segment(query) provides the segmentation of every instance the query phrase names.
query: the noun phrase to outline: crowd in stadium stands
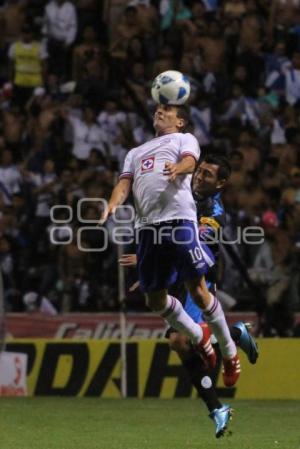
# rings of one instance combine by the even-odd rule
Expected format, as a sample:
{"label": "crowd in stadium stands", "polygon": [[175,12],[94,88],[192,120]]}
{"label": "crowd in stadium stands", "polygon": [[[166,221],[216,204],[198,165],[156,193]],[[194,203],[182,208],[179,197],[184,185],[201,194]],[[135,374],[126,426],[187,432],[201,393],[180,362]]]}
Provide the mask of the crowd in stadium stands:
{"label": "crowd in stadium stands", "polygon": [[[204,151],[218,151],[230,157],[233,172],[224,196],[227,218],[226,237],[238,242],[231,246],[246,268],[242,273],[241,265],[222,247],[223,261],[219,270],[220,287],[231,310],[256,310],[263,314],[265,335],[296,335],[300,332],[294,326],[294,312],[300,310],[300,9],[300,0],[101,0],[53,1],[23,0],[1,0],[0,5],[0,245],[0,261],[4,278],[6,307],[10,311],[34,310],[39,307],[51,313],[71,311],[105,311],[117,309],[117,247],[109,240],[107,250],[100,252],[81,251],[78,246],[79,239],[83,250],[99,248],[105,237],[100,228],[78,233],[81,219],[96,221],[99,217],[99,204],[92,201],[83,203],[78,217],[76,206],[81,198],[108,198],[128,150],[152,137],[151,116],[155,107],[150,95],[151,80],[161,71],[177,68],[190,76],[192,87],[190,101],[194,133]],[[248,226],[261,226],[265,233],[265,243],[250,245],[239,241],[238,230]],[[51,205],[71,206],[57,211],[54,219],[69,222],[56,225],[51,237],[64,244],[50,244],[49,236],[53,225],[50,216]],[[142,295],[136,291],[128,301],[129,309],[144,310]],[[128,272],[127,284],[135,281],[135,273]]]}

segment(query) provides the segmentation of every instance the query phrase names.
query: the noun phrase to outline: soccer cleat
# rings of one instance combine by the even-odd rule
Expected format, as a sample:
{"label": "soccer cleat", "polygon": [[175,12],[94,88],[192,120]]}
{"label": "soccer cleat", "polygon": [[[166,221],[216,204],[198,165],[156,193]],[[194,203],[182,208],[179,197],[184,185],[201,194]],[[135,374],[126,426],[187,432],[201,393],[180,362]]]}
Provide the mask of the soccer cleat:
{"label": "soccer cleat", "polygon": [[224,384],[226,387],[230,387],[234,386],[238,379],[241,371],[241,368],[239,358],[237,353],[235,356],[229,359],[225,358],[223,358],[223,372],[222,370]]}
{"label": "soccer cleat", "polygon": [[213,369],[216,365],[217,357],[214,349],[211,343],[211,332],[207,324],[205,323],[200,323],[203,333],[203,337],[201,341],[198,346],[198,348],[200,351],[204,359],[207,363],[210,369]]}
{"label": "soccer cleat", "polygon": [[216,429],[216,438],[219,438],[225,434],[228,430],[228,426],[229,422],[232,418],[232,410],[229,405],[224,405],[219,409],[214,409],[209,415],[210,418],[214,421]]}
{"label": "soccer cleat", "polygon": [[245,353],[247,355],[248,359],[251,364],[255,364],[257,360],[259,354],[258,350],[258,346],[253,337],[250,335],[249,330],[251,327],[250,323],[245,323],[241,321],[237,322],[232,326],[240,330],[241,334],[240,339],[238,345]]}

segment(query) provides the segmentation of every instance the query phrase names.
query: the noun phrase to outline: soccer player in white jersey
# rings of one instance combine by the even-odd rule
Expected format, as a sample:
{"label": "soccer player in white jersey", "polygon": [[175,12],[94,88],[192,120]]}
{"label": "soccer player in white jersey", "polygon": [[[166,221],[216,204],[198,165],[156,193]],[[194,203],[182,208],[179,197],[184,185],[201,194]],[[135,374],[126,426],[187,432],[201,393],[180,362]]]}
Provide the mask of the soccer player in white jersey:
{"label": "soccer player in white jersey", "polygon": [[145,293],[147,305],[154,311],[161,315],[170,325],[190,338],[191,342],[203,352],[212,368],[216,362],[216,356],[210,341],[211,332],[206,324],[197,324],[187,314],[179,301],[168,293],[168,288],[176,281],[183,281],[195,302],[203,311],[206,321],[217,339],[224,361],[223,379],[226,386],[234,386],[239,376],[239,361],[235,344],[231,337],[222,308],[217,299],[207,289],[204,275],[214,263],[214,258],[209,248],[199,242],[196,208],[191,189],[191,177],[200,154],[199,144],[192,134],[184,132],[189,122],[188,108],[184,106],[158,105],[154,117],[155,138],[148,142],[131,150],[126,157],[123,171],[100,221],[103,223],[109,215],[114,213],[116,207],[124,203],[132,188],[136,212],[138,275],[141,290]]}

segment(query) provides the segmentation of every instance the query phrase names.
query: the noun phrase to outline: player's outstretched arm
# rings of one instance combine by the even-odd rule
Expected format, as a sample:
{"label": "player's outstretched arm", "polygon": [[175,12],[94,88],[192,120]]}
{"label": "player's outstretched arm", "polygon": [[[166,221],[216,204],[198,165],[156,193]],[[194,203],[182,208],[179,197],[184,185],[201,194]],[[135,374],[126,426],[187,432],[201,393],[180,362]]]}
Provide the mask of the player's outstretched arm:
{"label": "player's outstretched arm", "polygon": [[126,178],[122,178],[118,183],[113,190],[112,194],[107,207],[103,212],[99,221],[99,225],[103,224],[107,219],[109,215],[113,214],[118,206],[124,203],[126,200],[128,196],[131,189],[131,179]]}
{"label": "player's outstretched arm", "polygon": [[164,175],[166,175],[169,177],[169,181],[174,181],[177,177],[178,175],[189,174],[193,173],[196,163],[195,159],[191,156],[186,156],[178,163],[176,163],[166,162],[164,171]]}

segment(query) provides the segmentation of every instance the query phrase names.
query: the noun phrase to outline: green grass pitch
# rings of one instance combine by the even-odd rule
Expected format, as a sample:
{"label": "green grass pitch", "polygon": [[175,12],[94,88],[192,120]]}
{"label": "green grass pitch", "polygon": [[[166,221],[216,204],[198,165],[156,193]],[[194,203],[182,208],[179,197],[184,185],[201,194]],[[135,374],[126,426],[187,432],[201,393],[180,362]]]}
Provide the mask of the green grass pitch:
{"label": "green grass pitch", "polygon": [[236,413],[231,424],[232,435],[217,440],[214,435],[214,426],[207,416],[206,410],[200,401],[195,399],[178,399],[174,400],[144,399],[111,400],[91,398],[0,398],[0,449],[7,449],[203,449],[227,448],[232,449],[300,449],[300,401],[230,401]]}

